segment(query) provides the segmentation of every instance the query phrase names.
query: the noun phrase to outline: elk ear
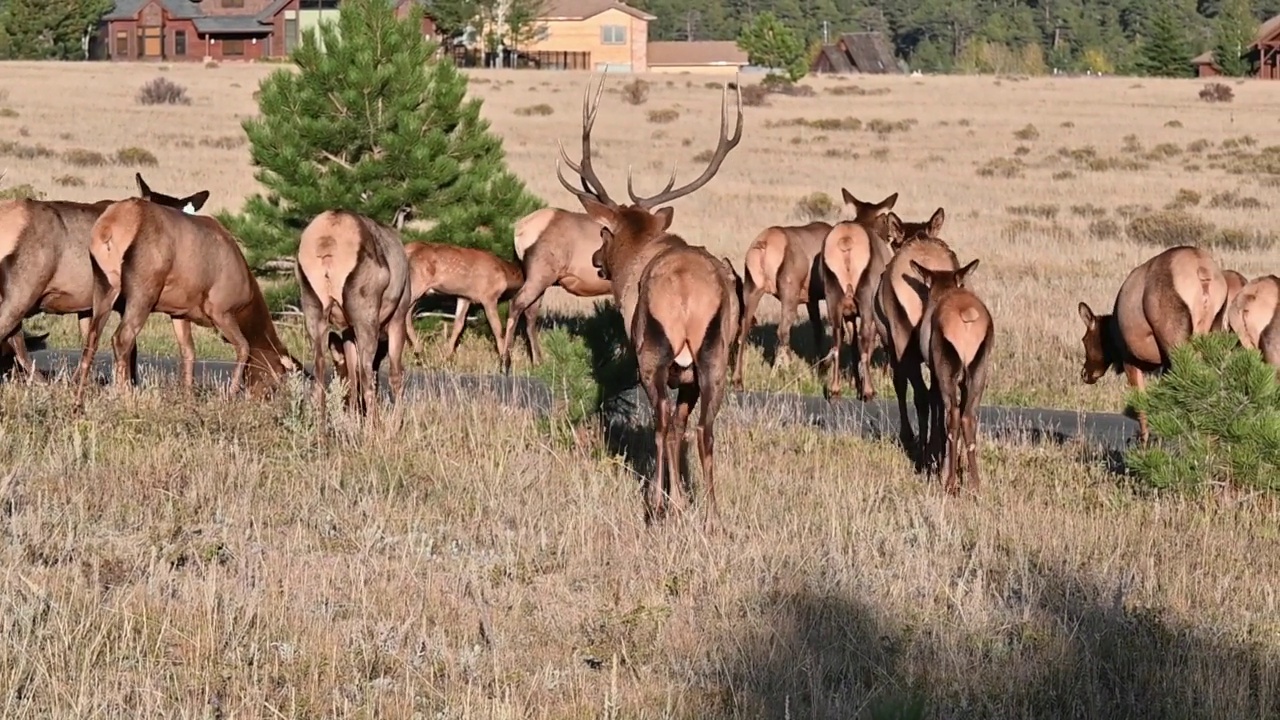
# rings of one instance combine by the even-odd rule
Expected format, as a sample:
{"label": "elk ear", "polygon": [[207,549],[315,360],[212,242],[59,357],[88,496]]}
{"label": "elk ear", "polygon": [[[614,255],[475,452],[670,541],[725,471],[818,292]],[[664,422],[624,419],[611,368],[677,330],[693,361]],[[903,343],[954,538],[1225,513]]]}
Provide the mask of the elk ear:
{"label": "elk ear", "polygon": [[914,260],[910,260],[911,267],[921,276],[927,286],[932,285],[933,278],[933,274],[930,270]]}
{"label": "elk ear", "polygon": [[152,191],[144,180],[140,173],[135,172],[135,178],[138,188],[140,197],[144,199],[150,199],[152,195]]}
{"label": "elk ear", "polygon": [[601,224],[611,228],[616,224],[616,214],[614,210],[607,205],[589,197],[581,197],[580,200],[587,214]]}
{"label": "elk ear", "polygon": [[941,232],[945,219],[945,213],[943,208],[939,206],[931,217],[928,224],[929,234],[935,237]]}
{"label": "elk ear", "polygon": [[609,227],[605,226],[601,228],[600,235],[603,245],[607,245],[614,240],[614,233]]}
{"label": "elk ear", "polygon": [[882,212],[890,210],[894,207],[899,195],[896,191],[876,205],[877,212]]}
{"label": "elk ear", "polygon": [[186,214],[193,214],[201,209],[207,201],[210,195],[209,190],[203,190],[180,200],[181,208]]}
{"label": "elk ear", "polygon": [[863,204],[853,196],[851,192],[844,188],[841,188],[842,197],[845,204],[847,205],[858,206]]}
{"label": "elk ear", "polygon": [[896,240],[904,237],[904,230],[901,219],[894,212],[890,211],[887,215],[884,216],[886,228],[890,237]]}
{"label": "elk ear", "polygon": [[1096,327],[1097,321],[1096,317],[1090,307],[1085,302],[1080,302],[1078,306],[1078,312],[1081,318],[1084,322],[1087,328],[1091,330]]}
{"label": "elk ear", "polygon": [[957,285],[962,285],[967,276],[979,265],[979,259],[975,259],[960,269],[956,273],[956,281]]}
{"label": "elk ear", "polygon": [[663,232],[667,231],[672,225],[674,214],[674,209],[668,206],[659,209],[652,214],[661,221],[661,228]]}

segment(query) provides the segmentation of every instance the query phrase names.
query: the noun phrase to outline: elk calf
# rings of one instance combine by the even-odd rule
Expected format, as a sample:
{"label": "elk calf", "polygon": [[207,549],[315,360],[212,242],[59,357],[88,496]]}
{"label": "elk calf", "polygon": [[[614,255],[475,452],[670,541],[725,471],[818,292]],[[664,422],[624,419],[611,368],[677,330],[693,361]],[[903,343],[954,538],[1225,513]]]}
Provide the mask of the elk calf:
{"label": "elk calf", "polygon": [[129,199],[109,205],[92,228],[89,250],[95,274],[93,312],[78,372],[77,403],[81,400],[93,358],[108,315],[118,302],[123,303],[120,323],[113,338],[115,384],[125,386],[137,380],[131,359],[136,357],[136,338],[152,311],[171,316],[181,355],[184,388],[192,388],[195,353],[189,323],[216,328],[235,349],[236,361],[230,384],[231,395],[239,392],[243,383],[254,396],[275,387],[284,373],[298,368],[278,337],[265,300],[235,240],[217,220],[140,199]]}
{"label": "elk calf", "polygon": [[[648,518],[665,513],[664,485],[669,477],[672,497],[681,497],[681,459],[684,454],[686,422],[695,404],[702,403],[696,438],[707,495],[707,524],[714,526],[719,516],[714,491],[714,423],[726,391],[731,350],[737,334],[740,311],[740,282],[731,264],[669,232],[674,212],[671,207],[654,208],[693,193],[712,179],[731,150],[740,143],[743,123],[739,89],[736,131],[729,136],[726,86],[722,103],[720,138],[707,168],[694,181],[674,190],[675,174],[661,192],[645,199],[636,195],[628,178],[629,205],[600,201],[600,195],[585,188],[604,189],[590,167],[590,132],[597,108],[584,96],[583,158],[577,169],[585,190],[579,191],[558,172],[561,185],[578,196],[587,212],[601,224],[601,248],[593,254],[593,262],[610,286],[637,358],[641,383],[653,407],[657,453],[655,479],[648,483]],[[667,388],[678,390],[674,407],[668,397]]]}
{"label": "elk calf", "polygon": [[340,329],[349,385],[347,399],[349,409],[376,416],[376,357],[381,336],[387,338],[392,396],[398,400],[403,390],[403,350],[407,337],[407,322],[410,305],[409,263],[398,232],[367,217],[349,211],[325,211],[316,216],[303,231],[299,244],[296,271],[301,291],[301,303],[313,351],[316,403],[323,418],[325,384],[324,375],[330,323]]}
{"label": "elk calf", "polygon": [[[1096,315],[1086,303],[1079,302],[1078,312],[1086,327],[1082,341],[1085,355],[1080,377],[1085,384],[1095,384],[1109,369],[1126,374],[1129,385],[1140,389],[1145,386],[1144,373],[1167,370],[1170,350],[1185,342],[1193,335],[1204,334],[1220,323],[1228,290],[1228,282],[1208,251],[1192,246],[1177,246],[1163,251],[1134,268],[1122,283],[1115,300],[1112,315]],[[1149,436],[1146,415],[1139,412],[1140,440],[1145,443]]]}
{"label": "elk calf", "polygon": [[1248,281],[1228,304],[1226,327],[1238,336],[1243,347],[1250,349],[1258,349],[1267,363],[1280,369],[1280,294],[1280,278],[1275,275],[1267,275]]}
{"label": "elk calf", "polygon": [[947,493],[958,494],[958,464],[959,442],[963,439],[966,459],[965,478],[975,491],[980,487],[980,477],[977,455],[977,413],[987,382],[990,358],[994,345],[994,324],[988,308],[973,292],[964,286],[964,279],[979,265],[976,259],[959,270],[934,271],[912,260],[912,269],[922,277],[929,291],[919,329],[919,350],[933,377],[931,420],[932,432],[928,441],[932,466],[942,457],[941,471]]}
{"label": "elk calf", "polygon": [[[505,339],[498,312],[498,304],[520,289],[525,281],[521,266],[504,260],[487,251],[438,243],[415,242],[404,245],[410,273],[410,309],[425,294],[451,295],[457,298],[454,323],[448,342],[447,359],[453,356],[465,324],[466,316],[472,302],[480,303],[494,337],[499,357],[505,357]],[[415,353],[421,355],[422,349],[412,324],[412,311],[406,316],[408,340]],[[531,335],[531,323],[526,322],[525,333],[532,348],[534,341]]]}

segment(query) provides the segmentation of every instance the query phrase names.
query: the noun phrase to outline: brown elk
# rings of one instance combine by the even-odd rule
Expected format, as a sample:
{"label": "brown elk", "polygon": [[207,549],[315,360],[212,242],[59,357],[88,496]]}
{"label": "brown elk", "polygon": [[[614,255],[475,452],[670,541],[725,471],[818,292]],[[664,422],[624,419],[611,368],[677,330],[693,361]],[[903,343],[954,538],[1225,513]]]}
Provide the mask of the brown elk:
{"label": "brown elk", "polygon": [[[509,372],[511,348],[515,338],[516,322],[524,318],[531,360],[535,364],[541,363],[541,352],[537,334],[536,319],[542,298],[548,288],[558,285],[573,296],[585,298],[601,297],[610,293],[611,287],[592,264],[593,255],[601,246],[601,223],[588,213],[574,212],[558,208],[542,208],[523,217],[516,223],[514,235],[515,252],[523,267],[524,284],[511,300],[502,346],[503,369]],[[581,189],[569,186],[570,192],[579,197],[584,193],[604,205],[612,205],[613,201],[598,180],[591,164],[590,132],[595,120],[594,108],[598,107],[604,84],[603,77],[592,101],[589,83],[584,93],[582,125],[582,164],[572,162],[561,143],[557,165],[561,160],[580,176]]]}
{"label": "brown elk", "polygon": [[[583,191],[568,183],[557,164],[557,175],[562,185],[577,196],[587,212],[601,224],[601,247],[591,258],[599,273],[611,283],[612,292],[637,358],[641,383],[653,407],[656,448],[656,477],[648,483],[647,503],[649,519],[665,514],[664,486],[669,479],[674,506],[682,507],[681,459],[684,455],[686,423],[695,404],[702,403],[696,438],[706,490],[709,526],[717,524],[718,512],[714,489],[714,423],[726,391],[730,353],[737,333],[740,311],[739,280],[731,264],[669,232],[674,213],[671,207],[654,208],[695,192],[713,178],[730,151],[741,141],[743,121],[740,89],[735,132],[728,134],[727,85],[722,98],[720,138],[709,164],[700,177],[676,189],[674,173],[664,189],[652,197],[636,196],[629,175],[627,187],[632,204],[620,204],[610,200],[590,165],[590,132],[600,97],[591,103],[589,90],[584,97],[584,151],[580,164],[570,164],[583,181]],[[667,388],[678,390],[674,407],[667,396]]]}
{"label": "brown elk", "polygon": [[316,403],[323,415],[325,355],[330,345],[329,324],[340,328],[346,378],[353,379],[347,394],[348,409],[376,416],[379,342],[385,335],[390,363],[389,378],[393,399],[400,400],[404,382],[403,351],[408,335],[407,323],[411,304],[409,263],[398,231],[354,212],[331,210],[318,214],[303,231],[300,239],[296,272],[301,289],[302,307],[313,352]]}
{"label": "brown elk", "polygon": [[[82,340],[87,337],[94,296],[94,275],[89,250],[91,230],[104,211],[116,201],[110,200],[87,203],[23,199],[0,202],[0,337],[7,338],[20,366],[32,377],[41,377],[30,360],[20,327],[23,320],[40,312],[56,315],[76,314],[79,318]],[[140,174],[134,173],[140,197],[151,202],[192,213],[200,209],[210,196],[207,190],[179,198],[152,191]],[[130,358],[131,368],[136,363],[136,356]]]}
{"label": "brown elk", "polygon": [[[1193,246],[1177,246],[1163,251],[1134,268],[1123,282],[1116,296],[1112,314],[1097,316],[1086,303],[1080,302],[1077,310],[1087,329],[1081,341],[1086,352],[1080,376],[1085,384],[1095,384],[1108,370],[1123,371],[1131,387],[1145,387],[1144,373],[1167,370],[1170,351],[1194,335],[1208,333],[1215,325],[1221,327],[1228,287],[1224,274],[1207,251]],[[1140,439],[1145,443],[1149,437],[1145,414],[1139,413]]]}
{"label": "brown elk", "polygon": [[1280,278],[1275,275],[1267,275],[1250,280],[1227,304],[1226,327],[1237,335],[1243,347],[1250,349],[1258,349],[1267,363],[1280,368],[1280,289]]}
{"label": "brown elk", "polygon": [[[777,352],[774,363],[782,362],[790,352],[790,332],[795,322],[798,306],[806,304],[816,347],[822,346],[823,332],[817,300],[822,297],[820,268],[814,261],[823,249],[823,241],[834,227],[829,223],[816,221],[800,226],[771,226],[760,233],[749,246],[744,261],[744,309],[738,343],[733,382],[738,389],[743,388],[744,349],[761,300],[766,294],[776,297],[782,306],[777,330]],[[869,222],[889,211],[899,198],[897,192],[877,203],[861,202],[847,190],[841,188],[846,210],[851,210],[856,222]]]}
{"label": "brown elk", "polygon": [[[457,297],[454,322],[448,342],[447,359],[455,353],[471,303],[480,303],[495,340],[499,357],[503,357],[505,339],[498,312],[498,303],[509,298],[523,286],[524,274],[520,265],[501,259],[491,252],[472,248],[464,248],[442,243],[415,242],[404,245],[410,274],[410,308],[426,294],[448,295]],[[412,312],[406,317],[408,341],[415,354],[421,355],[422,348],[412,324]],[[532,348],[531,323],[525,323],[525,332]]]}
{"label": "brown elk", "polygon": [[888,241],[891,248],[896,252],[902,245],[911,240],[932,237],[939,237],[945,220],[945,212],[943,208],[938,207],[928,221],[920,222],[904,222],[896,213],[890,212],[887,217],[888,227]]}
{"label": "brown elk", "polygon": [[[1248,282],[1247,278],[1237,271],[1228,269],[1224,269],[1223,274],[1227,284],[1227,293],[1224,308],[1230,308],[1231,304],[1235,298]],[[1215,323],[1214,329],[1219,330],[1226,329],[1225,326],[1227,322],[1226,311],[1219,316],[1221,323]]]}
{"label": "brown elk", "polygon": [[[937,237],[927,236],[905,242],[889,261],[881,275],[875,295],[874,314],[878,333],[884,341],[898,405],[900,422],[899,436],[904,448],[923,459],[923,444],[929,436],[930,391],[925,384],[922,365],[925,361],[918,344],[918,328],[923,316],[928,294],[925,278],[916,268],[923,267],[933,272],[958,270],[958,259],[946,242]],[[906,393],[910,384],[919,428],[919,434],[914,433],[908,417]]]}
{"label": "brown elk", "polygon": [[275,388],[285,372],[300,369],[296,360],[289,355],[278,336],[266,302],[234,237],[216,220],[137,198],[111,204],[92,227],[89,248],[94,274],[93,312],[78,371],[77,404],[81,401],[91,365],[106,320],[111,310],[121,303],[121,321],[113,337],[115,385],[126,386],[137,380],[130,359],[136,357],[136,338],[152,311],[171,316],[182,360],[182,384],[189,390],[193,387],[195,352],[190,330],[192,323],[214,328],[235,348],[236,363],[230,382],[230,394],[237,394],[244,385],[255,397]]}
{"label": "brown elk", "polygon": [[991,354],[994,347],[994,323],[988,308],[964,283],[965,278],[978,266],[976,259],[958,270],[934,271],[912,260],[912,269],[923,278],[928,294],[918,333],[919,351],[929,368],[933,379],[931,419],[931,433],[927,442],[931,449],[931,465],[935,465],[938,457],[942,458],[940,473],[945,480],[946,491],[953,495],[958,494],[959,443],[963,440],[966,459],[965,478],[975,492],[980,487],[980,477],[977,455],[977,413],[987,382]]}

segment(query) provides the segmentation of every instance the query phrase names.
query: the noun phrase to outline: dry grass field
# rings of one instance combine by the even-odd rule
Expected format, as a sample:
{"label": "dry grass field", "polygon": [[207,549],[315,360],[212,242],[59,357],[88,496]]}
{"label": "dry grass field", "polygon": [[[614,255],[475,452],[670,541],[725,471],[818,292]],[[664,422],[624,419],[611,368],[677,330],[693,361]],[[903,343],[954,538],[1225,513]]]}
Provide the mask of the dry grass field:
{"label": "dry grass field", "polygon": [[[1280,534],[1272,500],[1224,492],[1196,500],[1135,491],[1074,447],[985,444],[983,493],[954,500],[919,479],[895,446],[724,416],[717,444],[724,533],[707,535],[695,516],[654,530],[643,525],[635,469],[587,434],[475,397],[458,404],[414,400],[388,428],[358,429],[331,407],[336,437],[322,444],[301,386],[266,404],[150,387],[128,398],[97,391],[77,418],[66,387],[7,383],[0,394],[0,714],[5,717],[768,718],[1224,718],[1280,715]],[[766,225],[794,220],[813,192],[877,199],[899,191],[898,213],[912,221],[946,208],[946,236],[962,259],[982,258],[972,283],[992,308],[999,335],[990,402],[1118,411],[1124,380],[1080,386],[1079,299],[1106,310],[1126,272],[1173,237],[1212,242],[1223,264],[1254,277],[1280,266],[1277,125],[1280,83],[1240,83],[1232,104],[1201,103],[1198,81],[905,77],[809,81],[814,97],[769,96],[767,106],[746,108],[745,138],[714,182],[676,206],[675,230],[740,264],[747,244]],[[255,186],[238,120],[256,111],[251,94],[271,67],[5,63],[0,78],[0,169],[53,197],[88,200],[133,194],[134,146],[155,156],[140,169],[155,189],[176,194],[211,189],[208,211],[236,207]],[[597,123],[598,170],[618,190],[630,163],[644,188],[663,182],[673,160],[692,174],[714,142],[720,92],[711,77],[652,77],[648,101],[634,107],[610,92]],[[473,85],[518,174],[550,204],[575,207],[554,178],[555,141],[576,137],[584,73],[474,72]],[[754,347],[747,386],[813,391],[818,385],[801,364],[771,372]],[[192,105],[148,109],[133,102],[139,86],[160,74],[188,88]],[[479,328],[469,333],[457,367],[492,369],[491,341]],[[155,317],[142,341],[144,353],[171,349],[169,322]],[[37,318],[27,324],[74,346],[74,321]],[[570,315],[591,308],[553,289],[548,310]],[[230,356],[211,331],[197,335],[201,356]],[[300,326],[284,333],[296,355],[306,358]],[[1174,202],[1184,211],[1135,223]]]}

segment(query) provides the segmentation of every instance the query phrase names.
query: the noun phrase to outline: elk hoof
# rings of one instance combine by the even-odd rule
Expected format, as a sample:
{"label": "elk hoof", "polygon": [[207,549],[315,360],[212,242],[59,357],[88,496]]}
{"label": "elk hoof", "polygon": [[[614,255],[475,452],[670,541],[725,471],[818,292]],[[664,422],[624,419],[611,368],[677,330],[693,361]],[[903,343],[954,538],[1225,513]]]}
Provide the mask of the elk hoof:
{"label": "elk hoof", "polygon": [[873,401],[876,395],[874,390],[865,390],[861,393],[860,397],[863,402],[868,402]]}

